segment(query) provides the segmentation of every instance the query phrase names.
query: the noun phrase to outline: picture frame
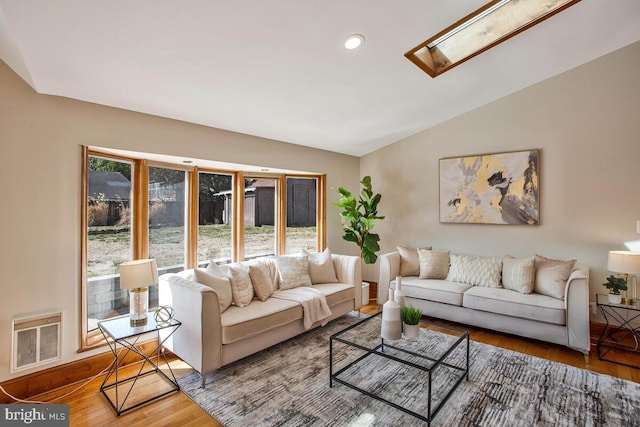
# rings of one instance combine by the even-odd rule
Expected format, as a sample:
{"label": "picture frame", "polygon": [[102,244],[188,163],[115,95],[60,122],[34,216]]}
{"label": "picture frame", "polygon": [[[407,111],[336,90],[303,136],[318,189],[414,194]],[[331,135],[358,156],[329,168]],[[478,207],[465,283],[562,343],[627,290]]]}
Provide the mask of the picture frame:
{"label": "picture frame", "polygon": [[439,159],[439,201],[440,223],[540,225],[539,162],[539,150],[533,150],[518,151],[445,158]]}

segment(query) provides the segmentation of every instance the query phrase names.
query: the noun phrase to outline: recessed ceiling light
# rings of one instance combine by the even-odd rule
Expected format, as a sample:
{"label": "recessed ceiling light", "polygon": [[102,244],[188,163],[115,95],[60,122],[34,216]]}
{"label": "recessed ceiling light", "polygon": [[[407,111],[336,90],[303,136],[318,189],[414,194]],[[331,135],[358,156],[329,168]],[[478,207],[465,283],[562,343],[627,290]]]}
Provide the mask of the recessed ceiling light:
{"label": "recessed ceiling light", "polygon": [[345,39],[344,47],[347,49],[351,50],[355,49],[359,47],[363,44],[365,40],[364,36],[363,36],[359,34],[352,34]]}

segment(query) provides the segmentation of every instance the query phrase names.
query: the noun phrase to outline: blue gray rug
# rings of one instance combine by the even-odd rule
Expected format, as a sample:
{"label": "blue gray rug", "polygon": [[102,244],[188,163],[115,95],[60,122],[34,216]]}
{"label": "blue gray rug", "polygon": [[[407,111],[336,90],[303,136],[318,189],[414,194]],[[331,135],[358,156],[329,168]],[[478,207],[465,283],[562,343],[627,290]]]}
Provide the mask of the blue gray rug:
{"label": "blue gray rug", "polygon": [[[427,424],[407,414],[340,384],[329,387],[329,336],[359,319],[347,315],[333,321],[324,327],[314,330],[230,365],[208,375],[206,389],[200,388],[200,378],[196,372],[178,378],[182,391],[224,426],[414,426]],[[640,426],[640,384],[471,341],[470,381],[463,381],[430,425],[439,426]],[[365,388],[375,389],[400,400],[417,412],[426,413],[425,382],[420,371],[374,357],[365,367],[354,371]],[[447,345],[449,335],[424,331],[434,347]],[[338,357],[352,358],[358,355],[353,348],[341,347]],[[447,372],[438,375],[439,382],[447,383]],[[452,360],[464,357],[463,351],[452,355]],[[370,333],[380,333],[374,326]]]}

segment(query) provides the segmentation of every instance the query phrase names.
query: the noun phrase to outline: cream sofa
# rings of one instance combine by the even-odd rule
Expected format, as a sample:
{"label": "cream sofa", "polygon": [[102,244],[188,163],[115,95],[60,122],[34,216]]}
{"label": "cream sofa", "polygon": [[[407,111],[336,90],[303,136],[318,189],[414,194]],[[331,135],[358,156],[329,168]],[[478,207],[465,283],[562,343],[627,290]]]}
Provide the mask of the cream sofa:
{"label": "cream sofa", "polygon": [[[302,306],[299,302],[271,297],[263,301],[254,297],[246,307],[232,305],[221,312],[219,293],[208,286],[194,281],[193,269],[178,273],[162,275],[160,279],[160,304],[173,306],[175,318],[183,323],[166,343],[166,347],[200,373],[204,388],[206,374],[223,366],[319,326],[321,322],[314,322],[308,330],[304,327]],[[332,314],[321,323],[332,320],[361,307],[361,262],[360,257],[329,254],[337,281],[328,283],[315,283],[311,286],[324,296]],[[270,260],[265,258],[239,263],[247,265]],[[279,278],[277,270],[272,282],[277,290]]]}
{"label": "cream sofa", "polygon": [[[450,274],[444,279],[435,279],[421,278],[417,275],[401,277],[401,288],[405,295],[406,304],[422,309],[424,315],[563,345],[588,355],[590,348],[589,311],[589,269],[582,265],[574,265],[563,289],[554,297],[534,292],[526,294],[501,287],[473,286],[469,284],[450,280]],[[387,301],[390,284],[394,287],[396,277],[400,275],[403,259],[399,251],[380,255],[380,269],[378,285],[378,304],[382,305]],[[403,262],[412,262],[406,255]]]}

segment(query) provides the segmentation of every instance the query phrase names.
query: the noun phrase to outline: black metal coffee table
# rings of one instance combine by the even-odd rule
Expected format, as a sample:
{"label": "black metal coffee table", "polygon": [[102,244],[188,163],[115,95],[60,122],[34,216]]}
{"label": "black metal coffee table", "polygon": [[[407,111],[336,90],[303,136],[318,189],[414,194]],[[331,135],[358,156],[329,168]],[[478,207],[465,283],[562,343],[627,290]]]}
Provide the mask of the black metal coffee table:
{"label": "black metal coffee table", "polygon": [[[380,335],[381,312],[357,323],[335,334],[330,337],[330,388],[334,381],[347,386],[424,421],[429,424],[438,413],[462,381],[469,378],[469,335],[468,331],[450,326],[422,320],[419,338],[412,339],[403,338],[395,341],[383,340]],[[404,394],[404,390],[415,389],[417,385],[425,389],[416,394],[420,404],[416,406],[416,401],[410,402]],[[371,381],[373,369],[378,376],[382,371],[390,371],[387,376],[382,373],[382,377],[375,381]],[[391,384],[394,382],[404,382],[404,384]],[[402,393],[390,391],[400,389]]]}

